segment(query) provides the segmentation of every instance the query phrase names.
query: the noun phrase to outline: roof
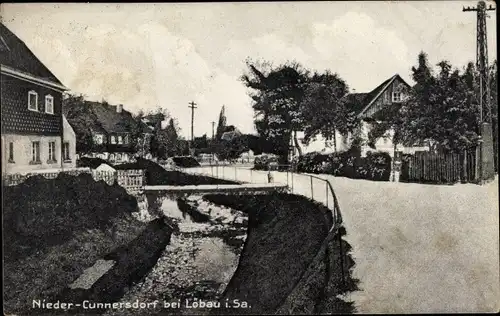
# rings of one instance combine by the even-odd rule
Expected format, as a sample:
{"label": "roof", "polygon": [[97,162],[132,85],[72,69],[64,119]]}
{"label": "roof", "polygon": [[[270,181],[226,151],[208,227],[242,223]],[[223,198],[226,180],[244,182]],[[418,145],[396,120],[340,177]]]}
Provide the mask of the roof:
{"label": "roof", "polygon": [[371,91],[367,93],[353,93],[346,96],[350,105],[355,111],[359,116],[366,111],[379,97],[394,81],[394,80],[398,79],[402,82],[409,87],[409,84],[404,81],[399,75],[400,74],[395,74],[395,75],[381,83],[376,88]]}
{"label": "roof", "polygon": [[62,86],[62,84],[56,77],[32,52],[23,41],[8,29],[4,24],[0,23],[0,64],[24,73],[26,73],[36,77]]}
{"label": "roof", "polygon": [[122,109],[121,113],[118,113],[116,109],[118,106],[105,104],[98,102],[94,102],[86,101],[85,103],[90,107],[92,112],[96,115],[98,122],[107,133],[125,133],[130,132],[130,125],[136,123],[131,113],[127,111]]}

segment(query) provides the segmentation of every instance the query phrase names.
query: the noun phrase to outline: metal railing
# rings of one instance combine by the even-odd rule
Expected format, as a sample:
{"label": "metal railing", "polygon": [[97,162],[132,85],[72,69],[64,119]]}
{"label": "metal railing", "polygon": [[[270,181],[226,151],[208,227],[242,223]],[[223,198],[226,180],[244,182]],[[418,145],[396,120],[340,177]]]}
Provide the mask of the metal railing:
{"label": "metal railing", "polygon": [[[344,288],[346,283],[345,277],[346,273],[344,265],[344,255],[342,247],[342,237],[339,230],[343,222],[338,200],[332,185],[329,181],[318,176],[294,172],[294,168],[289,165],[276,165],[282,171],[272,170],[254,170],[251,168],[244,169],[238,166],[216,165],[180,169],[180,171],[188,173],[209,176],[216,178],[235,181],[245,183],[269,183],[269,173],[271,174],[274,182],[286,183],[290,193],[304,196],[327,207],[331,212],[332,218],[332,222],[327,235],[318,251],[318,255],[322,252],[328,254],[329,244],[336,236],[339,242],[341,275]],[[312,268],[313,262],[306,272],[313,273]],[[326,268],[329,280],[331,272]],[[325,261],[328,261],[328,255],[325,255]]]}

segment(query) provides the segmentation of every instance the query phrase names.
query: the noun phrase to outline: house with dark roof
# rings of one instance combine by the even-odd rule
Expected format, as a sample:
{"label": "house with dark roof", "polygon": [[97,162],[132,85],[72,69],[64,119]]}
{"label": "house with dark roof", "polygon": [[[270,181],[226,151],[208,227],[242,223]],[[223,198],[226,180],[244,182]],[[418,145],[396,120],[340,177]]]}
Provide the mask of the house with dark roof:
{"label": "house with dark roof", "polygon": [[[128,162],[137,154],[144,156],[149,153],[140,151],[141,146],[149,142],[153,132],[152,128],[143,122],[135,119],[129,111],[124,110],[122,104],[115,105],[111,105],[105,102],[101,102],[83,101],[79,103],[75,103],[65,102],[64,109],[70,123],[74,128],[77,136],[87,132],[85,129],[91,130],[93,144],[91,152],[83,153],[88,156],[104,159],[114,163]],[[137,140],[133,138],[135,134],[138,134]],[[80,153],[82,151],[77,148]]]}
{"label": "house with dark roof", "polygon": [[56,77],[34,54],[23,41],[7,28],[4,24],[0,23],[0,66],[1,96],[1,134],[2,174],[7,174],[33,172],[38,170],[75,168],[75,134],[62,113],[62,96],[64,91],[68,90]]}
{"label": "house with dark roof", "polygon": [[[371,129],[374,115],[387,106],[404,101],[405,97],[405,92],[411,86],[403,80],[400,75],[396,74],[380,84],[370,92],[366,93],[351,93],[346,96],[349,105],[357,115],[361,122],[360,128],[351,135],[344,135],[336,134],[335,139],[338,151],[349,149],[354,135],[359,136],[362,141],[361,148],[363,157],[368,151],[381,151],[386,152],[393,156],[394,152],[394,145],[392,141],[393,131],[389,130],[373,144],[375,148],[370,147],[368,143],[368,134]],[[326,140],[319,135],[316,139],[306,146],[301,147],[304,153],[311,152],[322,152],[326,153],[334,151],[333,144],[333,140]],[[399,144],[395,150],[406,153],[410,153],[419,150],[427,150],[427,147],[405,147]],[[303,138],[303,133],[298,133],[299,141]]]}

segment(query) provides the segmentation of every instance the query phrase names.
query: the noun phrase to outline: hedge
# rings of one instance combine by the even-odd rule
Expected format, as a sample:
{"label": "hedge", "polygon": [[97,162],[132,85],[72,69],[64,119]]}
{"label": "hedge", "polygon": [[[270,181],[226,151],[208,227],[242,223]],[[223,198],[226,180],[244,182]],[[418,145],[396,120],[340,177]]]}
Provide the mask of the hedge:
{"label": "hedge", "polygon": [[361,157],[358,153],[351,151],[344,151],[330,154],[310,153],[304,155],[299,158],[297,162],[297,171],[306,173],[329,174],[337,176],[359,179],[365,179],[377,181],[389,181],[391,170],[391,158],[389,154],[384,152],[368,152],[366,157]]}

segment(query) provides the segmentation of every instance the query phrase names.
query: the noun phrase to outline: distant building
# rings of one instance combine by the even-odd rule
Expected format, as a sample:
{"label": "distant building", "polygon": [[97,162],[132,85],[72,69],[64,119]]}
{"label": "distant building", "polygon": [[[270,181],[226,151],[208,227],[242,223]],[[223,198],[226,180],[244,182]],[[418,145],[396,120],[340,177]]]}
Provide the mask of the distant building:
{"label": "distant building", "polygon": [[51,169],[70,169],[76,166],[75,157],[76,135],[65,118],[62,109],[62,96],[64,91],[68,90],[52,73],[31,51],[22,40],[13,33],[4,25],[0,23],[1,113],[1,131],[2,174],[24,173],[38,170]]}
{"label": "distant building", "polygon": [[[91,129],[93,145],[95,149],[85,155],[95,157],[107,160],[112,163],[129,162],[137,154],[138,148],[148,143],[153,132],[152,128],[143,122],[134,119],[131,113],[123,109],[123,104],[111,105],[105,103],[89,101],[83,101],[83,106],[86,110],[77,113],[85,116],[85,118],[68,114],[70,124],[74,127],[76,134],[83,133],[81,122],[83,118],[86,122],[82,127]],[[140,137],[134,141],[132,138],[136,128],[139,129]],[[147,151],[138,153],[143,156],[149,153]],[[68,105],[64,111],[73,111]]]}

